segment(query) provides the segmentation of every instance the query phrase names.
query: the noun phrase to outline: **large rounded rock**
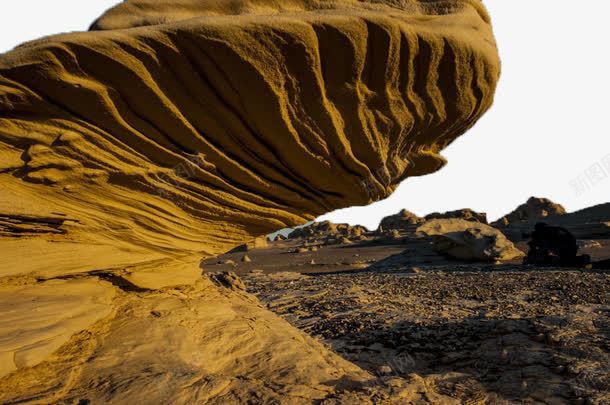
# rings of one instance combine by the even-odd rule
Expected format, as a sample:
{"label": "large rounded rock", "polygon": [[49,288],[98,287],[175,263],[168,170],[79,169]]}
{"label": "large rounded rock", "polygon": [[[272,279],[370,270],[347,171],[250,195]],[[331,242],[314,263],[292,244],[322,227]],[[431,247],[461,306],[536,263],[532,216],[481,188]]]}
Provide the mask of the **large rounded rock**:
{"label": "large rounded rock", "polygon": [[479,222],[487,224],[487,217],[486,213],[480,213],[468,208],[458,210],[450,211],[443,213],[439,213],[437,212],[426,215],[425,220],[440,219],[449,219],[453,218],[458,219],[463,219],[468,221]]}
{"label": "large rounded rock", "polygon": [[554,216],[563,215],[567,213],[563,206],[546,198],[530,197],[525,203],[519,206],[513,211],[493,223],[494,226],[503,227],[517,226],[522,222],[542,220]]}
{"label": "large rounded rock", "polygon": [[424,221],[424,219],[409,211],[403,208],[399,213],[385,217],[381,220],[378,229],[379,231],[398,230],[410,230],[415,229],[416,226]]}
{"label": "large rounded rock", "polygon": [[517,259],[525,255],[498,230],[486,224],[459,219],[435,219],[426,222],[416,230],[419,235],[433,238],[435,250],[440,253],[456,259],[471,261],[501,261]]}
{"label": "large rounded rock", "polygon": [[329,221],[323,221],[321,222],[314,222],[307,226],[298,228],[292,231],[287,237],[291,239],[296,238],[325,238],[329,237],[333,238],[350,237],[354,237],[361,236],[368,231],[365,227],[358,225],[352,226],[348,224],[336,224]]}

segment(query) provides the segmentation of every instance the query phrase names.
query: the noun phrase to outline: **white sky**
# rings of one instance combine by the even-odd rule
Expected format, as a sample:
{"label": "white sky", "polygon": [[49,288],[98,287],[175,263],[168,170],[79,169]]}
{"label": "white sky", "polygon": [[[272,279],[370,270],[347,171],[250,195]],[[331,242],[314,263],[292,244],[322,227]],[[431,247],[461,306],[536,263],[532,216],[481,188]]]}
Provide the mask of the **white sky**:
{"label": "white sky", "polygon": [[[485,0],[492,17],[503,65],[503,73],[493,107],[472,130],[460,138],[444,152],[450,163],[438,173],[419,178],[407,179],[390,198],[367,207],[348,208],[326,215],[324,219],[376,227],[381,218],[405,208],[422,215],[435,211],[443,211],[467,207],[486,212],[494,219],[510,211],[532,195],[548,197],[572,210],[610,201],[610,131],[609,127],[610,59],[608,43],[610,27],[606,20],[610,10],[610,2],[595,0],[583,0],[577,3],[565,0]],[[0,16],[0,52],[4,52],[25,41],[60,32],[83,30],[106,9],[115,4],[116,0],[20,0],[3,7]],[[574,188],[575,183],[585,184],[586,190],[579,192]],[[605,161],[607,166],[606,172],[601,171]]]}

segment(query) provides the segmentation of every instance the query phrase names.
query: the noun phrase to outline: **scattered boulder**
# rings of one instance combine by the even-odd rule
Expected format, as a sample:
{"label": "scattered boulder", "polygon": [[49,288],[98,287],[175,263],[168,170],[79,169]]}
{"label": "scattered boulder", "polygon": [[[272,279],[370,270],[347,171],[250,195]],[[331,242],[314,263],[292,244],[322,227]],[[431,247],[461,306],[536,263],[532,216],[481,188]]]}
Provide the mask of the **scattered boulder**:
{"label": "scattered boulder", "polygon": [[424,237],[431,237],[433,241],[435,250],[439,253],[452,258],[469,261],[503,261],[516,259],[525,256],[522,252],[498,230],[488,225],[461,219],[435,219],[426,222],[417,229],[417,234]]}
{"label": "scattered boulder", "polygon": [[254,239],[231,250],[230,252],[244,252],[251,251],[257,249],[263,249],[269,247],[269,243],[267,236],[261,236]]}
{"label": "scattered boulder", "polygon": [[218,261],[218,264],[222,264],[227,265],[236,266],[236,264],[233,260],[229,259],[225,260],[222,260]]}
{"label": "scattered boulder", "polygon": [[414,229],[417,225],[423,223],[424,219],[409,211],[403,208],[399,213],[386,217],[382,219],[379,225],[378,232],[382,232],[390,230],[410,230]]}
{"label": "scattered boulder", "polygon": [[223,272],[221,273],[214,274],[210,276],[216,283],[228,288],[235,290],[239,290],[246,291],[246,287],[242,280],[233,272]]}
{"label": "scattered boulder", "polygon": [[378,375],[383,376],[385,376],[393,374],[393,370],[390,366],[386,365],[383,365],[379,367],[377,371]]}
{"label": "scattered boulder", "polygon": [[352,225],[351,230],[349,233],[350,237],[358,237],[363,236],[367,229],[362,226],[353,226]]}
{"label": "scattered boulder", "polygon": [[352,226],[348,224],[335,224],[329,221],[324,221],[322,222],[314,222],[308,226],[296,229],[288,235],[288,239],[303,238],[332,238],[339,239],[342,237],[354,237],[361,236],[368,231],[365,227],[358,225]]}
{"label": "scattered boulder", "polygon": [[477,212],[469,208],[464,209],[449,211],[444,213],[440,213],[436,212],[430,214],[425,217],[426,220],[439,219],[461,219],[474,222],[478,222],[482,223],[487,224],[487,214]]}
{"label": "scattered boulder", "polygon": [[241,261],[245,263],[248,263],[252,261],[252,260],[247,254],[242,257]]}
{"label": "scattered boulder", "polygon": [[594,240],[578,240],[577,243],[578,248],[581,249],[601,248],[602,246],[600,243]]}

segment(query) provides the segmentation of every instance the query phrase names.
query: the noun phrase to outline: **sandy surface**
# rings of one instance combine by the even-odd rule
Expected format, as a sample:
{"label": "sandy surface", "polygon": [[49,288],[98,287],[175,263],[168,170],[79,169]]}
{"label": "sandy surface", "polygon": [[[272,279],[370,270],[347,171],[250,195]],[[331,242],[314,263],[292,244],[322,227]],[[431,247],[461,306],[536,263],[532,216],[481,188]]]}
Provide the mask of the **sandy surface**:
{"label": "sandy surface", "polygon": [[[257,249],[247,252],[240,251],[227,253],[218,257],[207,259],[201,263],[201,267],[208,272],[232,271],[239,275],[245,275],[254,270],[261,270],[266,273],[289,272],[309,273],[346,271],[361,268],[365,268],[374,263],[388,258],[405,250],[405,245],[398,241],[381,241],[377,243],[366,242],[347,245],[342,244],[327,246],[317,246],[315,251],[298,252],[298,248],[303,246],[302,240],[287,240],[273,243],[266,249]],[[246,254],[250,258],[250,262],[241,261]]]}
{"label": "sandy surface", "polygon": [[249,290],[257,295],[272,310],[299,328],[322,340],[340,355],[385,380],[423,378],[430,391],[455,399],[462,403],[487,403],[608,404],[610,400],[610,275],[567,270],[530,271],[520,266],[497,271],[495,267],[475,266],[442,266],[429,268],[418,274],[368,272],[309,276],[285,273],[268,275],[256,272],[244,278]]}
{"label": "sandy surface", "polygon": [[9,286],[0,287],[0,332],[0,378],[16,370],[37,365],[70,340],[73,335],[110,315],[112,311],[112,302],[115,292],[111,284],[95,278],[79,280],[52,280],[35,285]]}
{"label": "sandy surface", "polygon": [[[62,297],[36,298],[46,291],[44,285],[29,285],[20,290],[22,301],[0,324],[3,329],[12,328],[15,332],[0,340],[0,350],[12,349],[17,351],[16,359],[32,360],[25,364],[17,364],[18,370],[0,379],[0,403],[130,404],[135,403],[174,404],[197,403],[218,404],[257,403],[310,403],[314,399],[341,396],[343,390],[358,391],[363,382],[372,378],[368,373],[341,357],[266,309],[257,299],[232,285],[222,285],[202,276],[194,285],[150,290],[113,279],[114,286],[104,282],[96,284],[89,278],[70,281],[49,281]],[[110,306],[94,305],[100,294],[95,288],[104,288],[103,293],[115,295]],[[0,292],[0,307],[5,315],[11,298]],[[42,349],[33,353],[22,346],[38,344]],[[111,309],[112,314],[95,323]],[[39,342],[49,337],[45,347]]]}
{"label": "sandy surface", "polygon": [[[232,251],[216,257],[203,260],[199,266],[206,272],[215,272],[232,271],[239,275],[246,275],[255,270],[260,270],[265,273],[294,272],[305,274],[327,273],[360,270],[368,268],[375,269],[393,269],[400,268],[407,269],[413,266],[447,265],[451,262],[437,254],[428,241],[413,237],[404,233],[395,239],[385,235],[379,236],[371,232],[366,241],[355,241],[349,244],[326,245],[322,242],[314,242],[304,251],[298,251],[305,246],[302,239],[291,239],[270,243],[268,248],[256,249],[249,251]],[[594,243],[594,247],[581,248],[579,254],[588,254],[595,260],[610,259],[610,239],[599,239],[588,243]],[[527,252],[528,248],[526,241],[519,241],[514,245],[523,252]],[[512,265],[521,264],[521,258],[513,260],[505,261],[505,264]],[[244,255],[251,261],[243,262]]]}

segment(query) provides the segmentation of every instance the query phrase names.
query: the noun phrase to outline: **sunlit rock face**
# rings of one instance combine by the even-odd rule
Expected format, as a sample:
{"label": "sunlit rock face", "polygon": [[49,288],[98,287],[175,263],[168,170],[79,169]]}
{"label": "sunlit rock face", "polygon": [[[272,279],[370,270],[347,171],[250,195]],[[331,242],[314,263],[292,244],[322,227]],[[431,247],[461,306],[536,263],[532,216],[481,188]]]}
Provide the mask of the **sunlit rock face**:
{"label": "sunlit rock face", "polygon": [[124,403],[145,400],[154,403],[229,403],[264,402],[308,403],[337,394],[335,384],[373,378],[263,308],[251,295],[219,286],[201,274],[200,260],[277,229],[301,224],[340,207],[366,204],[388,196],[403,178],[431,173],[445,164],[439,152],[474,123],[491,105],[500,65],[488,17],[479,1],[404,1],[400,2],[126,1],[95,21],[90,32],[65,34],[30,42],[0,57],[0,306],[12,311],[0,332],[0,358],[7,362],[0,372],[0,402]]}
{"label": "sunlit rock face", "polygon": [[60,35],[26,44],[0,57],[0,152],[2,156],[0,181],[8,193],[0,208],[5,213],[65,220],[62,229],[77,242],[90,242],[114,251],[119,243],[150,258],[196,252],[215,254],[259,234],[302,223],[337,208],[365,204],[388,196],[403,178],[431,173],[445,164],[439,152],[474,123],[490,107],[499,73],[498,56],[488,17],[479,1],[395,2],[284,2],[274,1],[231,2],[171,1],[125,1],[94,22],[93,28],[101,31]]}
{"label": "sunlit rock face", "polygon": [[524,256],[523,252],[516,248],[514,244],[499,230],[481,222],[455,218],[433,219],[427,221],[417,229],[417,234],[422,237],[427,237],[431,239],[437,252],[454,259],[469,261],[508,261],[518,259]]}

